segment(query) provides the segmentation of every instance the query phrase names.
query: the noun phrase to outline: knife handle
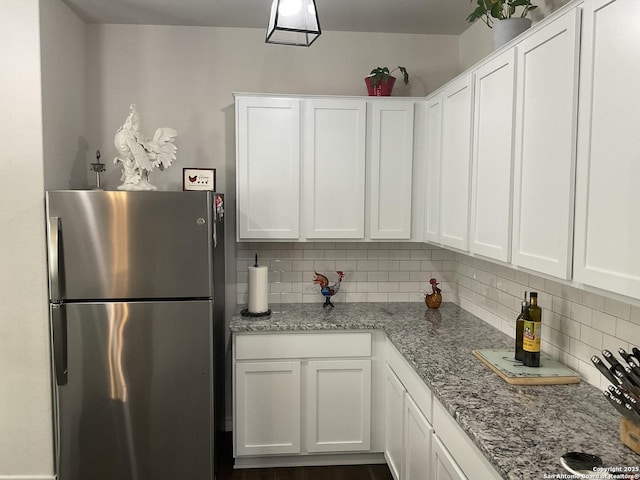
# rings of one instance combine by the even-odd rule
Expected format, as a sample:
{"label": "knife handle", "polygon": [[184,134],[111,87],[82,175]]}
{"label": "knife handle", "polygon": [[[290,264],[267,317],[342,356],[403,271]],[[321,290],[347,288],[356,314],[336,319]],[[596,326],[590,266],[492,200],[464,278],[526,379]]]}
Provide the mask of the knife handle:
{"label": "knife handle", "polygon": [[617,366],[621,365],[619,361],[616,358],[610,351],[606,349],[602,351],[602,354],[605,359],[610,364],[612,368],[617,368]]}
{"label": "knife handle", "polygon": [[592,362],[604,377],[608,380],[614,385],[620,385],[621,383],[604,364],[598,356],[594,355],[590,358]]}
{"label": "knife handle", "polygon": [[627,352],[622,348],[619,348],[618,351],[619,354],[630,367],[637,366],[640,364],[635,361],[635,357],[631,354]]}
{"label": "knife handle", "polygon": [[605,397],[614,407],[619,413],[630,419],[634,418],[628,413],[628,410],[624,406],[621,400],[611,395],[611,394],[608,390],[603,392]]}
{"label": "knife handle", "polygon": [[624,373],[617,369],[616,368],[614,374],[619,380],[619,381],[625,389],[637,395],[640,394],[636,385],[632,383],[630,379]]}
{"label": "knife handle", "polygon": [[624,368],[625,372],[630,379],[634,382],[636,386],[640,387],[640,369],[625,366]]}
{"label": "knife handle", "polygon": [[632,347],[632,351],[631,356],[632,354],[635,359],[635,360],[639,362],[640,365],[640,349],[639,349],[636,347]]}

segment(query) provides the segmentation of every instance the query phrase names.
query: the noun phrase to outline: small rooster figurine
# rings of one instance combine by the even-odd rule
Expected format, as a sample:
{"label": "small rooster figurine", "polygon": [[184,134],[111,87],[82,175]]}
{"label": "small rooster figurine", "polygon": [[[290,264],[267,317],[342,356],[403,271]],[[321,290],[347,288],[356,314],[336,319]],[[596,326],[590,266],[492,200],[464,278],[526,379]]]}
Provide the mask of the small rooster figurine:
{"label": "small rooster figurine", "polygon": [[441,289],[436,286],[439,284],[435,278],[431,278],[430,283],[432,287],[432,293],[428,293],[424,290],[420,290],[425,296],[425,303],[428,308],[435,309],[439,308],[441,304],[442,300]]}
{"label": "small rooster figurine", "polygon": [[326,276],[315,272],[313,283],[320,285],[322,294],[325,298],[325,303],[323,304],[323,308],[329,306],[334,307],[334,305],[331,301],[330,298],[338,292],[340,288],[341,282],[345,275],[344,275],[343,271],[337,271],[338,279],[336,283],[332,285],[329,285],[329,281]]}

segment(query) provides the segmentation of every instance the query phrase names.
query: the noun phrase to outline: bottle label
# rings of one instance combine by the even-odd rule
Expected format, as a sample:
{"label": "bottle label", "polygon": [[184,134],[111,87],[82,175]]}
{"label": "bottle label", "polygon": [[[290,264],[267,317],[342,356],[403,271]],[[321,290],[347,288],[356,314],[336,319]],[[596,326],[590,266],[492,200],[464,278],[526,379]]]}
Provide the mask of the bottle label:
{"label": "bottle label", "polygon": [[530,352],[540,352],[541,348],[541,329],[542,325],[541,322],[526,321],[524,322],[523,345],[523,350]]}

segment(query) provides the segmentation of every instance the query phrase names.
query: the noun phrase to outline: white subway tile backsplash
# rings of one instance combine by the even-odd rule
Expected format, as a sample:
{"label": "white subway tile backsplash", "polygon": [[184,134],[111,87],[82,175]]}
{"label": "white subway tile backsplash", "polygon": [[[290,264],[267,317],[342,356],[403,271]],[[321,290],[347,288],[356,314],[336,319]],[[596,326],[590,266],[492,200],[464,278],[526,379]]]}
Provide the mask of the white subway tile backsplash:
{"label": "white subway tile backsplash", "polygon": [[585,325],[581,325],[580,338],[581,341],[591,346],[600,350],[602,349],[603,341],[603,336],[602,332]]}
{"label": "white subway tile backsplash", "polygon": [[369,250],[367,253],[367,259],[372,260],[385,260],[389,259],[390,251],[388,250]]}
{"label": "white subway tile backsplash", "polygon": [[400,271],[390,271],[389,274],[389,281],[396,282],[401,282],[410,281],[410,272]]}
{"label": "white subway tile backsplash", "polygon": [[346,253],[346,259],[349,260],[366,260],[368,256],[367,254],[367,250],[347,250]]}
{"label": "white subway tile backsplash", "polygon": [[422,268],[421,261],[417,260],[400,260],[399,263],[400,270],[409,271],[418,271],[422,270]]}
{"label": "white subway tile backsplash", "polygon": [[377,271],[379,270],[379,266],[378,261],[372,260],[359,260],[361,261],[357,261],[357,270],[362,272]]}
{"label": "white subway tile backsplash", "polygon": [[623,339],[637,346],[640,346],[640,330],[636,324],[625,320],[619,317],[616,322],[616,337]]}
{"label": "white subway tile backsplash", "polygon": [[616,300],[608,298],[605,298],[605,302],[604,309],[605,313],[608,313],[622,319],[629,320],[631,317],[631,306]]}
{"label": "white subway tile backsplash", "polygon": [[245,305],[247,301],[247,267],[254,264],[254,255],[258,252],[260,264],[269,265],[271,282],[269,298],[275,308],[286,308],[287,303],[324,303],[318,286],[312,282],[315,270],[326,275],[331,283],[337,280],[336,270],[346,272],[340,291],[331,301],[338,302],[424,302],[420,289],[431,291],[429,278],[436,277],[447,301],[453,301],[512,337],[524,291],[537,291],[543,312],[543,351],[580,373],[585,380],[603,389],[607,384],[590,362],[591,355],[601,355],[602,348],[615,352],[620,348],[630,351],[632,346],[640,346],[640,308],[600,294],[578,289],[553,280],[470,256],[445,250],[433,245],[407,242],[378,243],[374,242],[274,242],[270,243],[238,243],[236,264],[237,302]]}
{"label": "white subway tile backsplash", "polygon": [[367,280],[370,282],[387,282],[389,279],[389,272],[385,271],[379,271],[375,272],[367,272]]}
{"label": "white subway tile backsplash", "polygon": [[592,326],[597,329],[604,333],[611,335],[616,335],[616,321],[617,320],[615,316],[596,310],[592,310]]}
{"label": "white subway tile backsplash", "polygon": [[325,253],[325,259],[328,260],[346,260],[346,252],[348,252],[344,249],[340,249],[338,250],[326,250]]}
{"label": "white subway tile backsplash", "polygon": [[366,292],[364,293],[373,292],[378,292],[378,283],[376,282],[358,282],[357,285],[357,292]]}

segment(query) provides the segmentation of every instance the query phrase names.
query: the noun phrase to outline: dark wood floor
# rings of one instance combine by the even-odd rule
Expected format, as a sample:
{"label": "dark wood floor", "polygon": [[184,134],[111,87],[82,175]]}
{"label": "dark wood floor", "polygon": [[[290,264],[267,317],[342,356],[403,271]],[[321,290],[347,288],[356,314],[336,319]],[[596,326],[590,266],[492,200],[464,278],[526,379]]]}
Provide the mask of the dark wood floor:
{"label": "dark wood floor", "polygon": [[270,468],[252,469],[233,469],[231,438],[227,436],[223,440],[220,451],[221,456],[218,473],[216,477],[217,480],[341,480],[394,480],[386,464],[374,465],[340,466],[306,467]]}

